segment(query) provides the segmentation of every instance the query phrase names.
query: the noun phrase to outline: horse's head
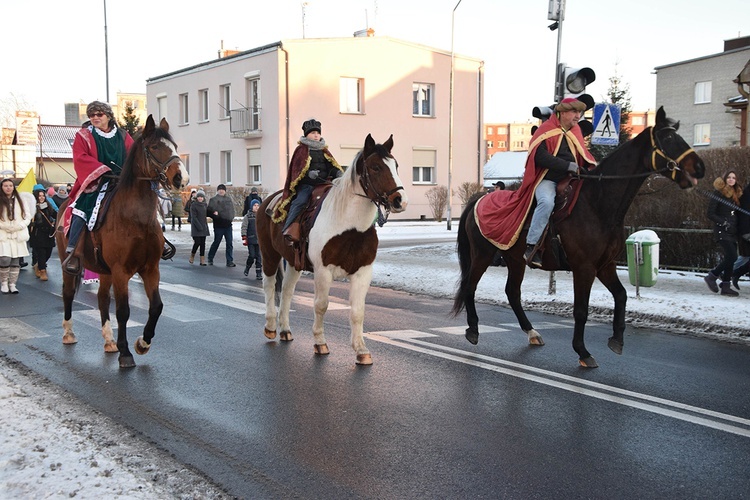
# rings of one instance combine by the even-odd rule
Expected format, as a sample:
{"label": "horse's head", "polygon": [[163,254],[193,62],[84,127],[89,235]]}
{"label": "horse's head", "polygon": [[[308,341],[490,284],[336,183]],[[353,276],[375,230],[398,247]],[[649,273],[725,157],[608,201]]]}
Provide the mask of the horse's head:
{"label": "horse's head", "polygon": [[697,154],[677,132],[680,122],[667,118],[664,108],[660,107],[656,115],[656,122],[651,131],[651,144],[652,148],[651,161],[652,166],[656,171],[663,167],[657,166],[663,161],[669,171],[663,175],[670,178],[684,189],[696,186],[698,181],[705,173],[705,167],[703,162]]}
{"label": "horse's head", "polygon": [[149,115],[141,135],[143,153],[147,164],[148,176],[154,177],[169,189],[185,187],[190,179],[186,169],[177,152],[177,147],[169,132],[169,125],[164,117],[157,128],[152,115]]}
{"label": "horse's head", "polygon": [[391,153],[393,145],[393,135],[383,144],[377,144],[369,133],[365,140],[365,144],[356,164],[356,172],[359,176],[361,186],[366,196],[371,199],[374,203],[382,205],[388,210],[397,213],[404,211],[408,203],[408,199],[398,174],[398,163]]}

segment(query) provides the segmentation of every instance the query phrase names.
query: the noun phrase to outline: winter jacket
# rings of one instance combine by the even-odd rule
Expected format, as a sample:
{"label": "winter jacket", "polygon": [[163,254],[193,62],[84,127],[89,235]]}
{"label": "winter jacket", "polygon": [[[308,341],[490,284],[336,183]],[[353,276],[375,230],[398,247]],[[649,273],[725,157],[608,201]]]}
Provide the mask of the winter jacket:
{"label": "winter jacket", "polygon": [[[227,195],[222,196],[218,194],[211,198],[208,204],[207,215],[213,219],[214,228],[226,228],[231,226],[235,214],[233,200]],[[212,215],[217,211],[219,215]]]}
{"label": "winter jacket", "polygon": [[207,205],[205,202],[201,202],[196,199],[193,199],[190,204],[191,234],[192,237],[210,236],[210,232],[207,220]]}
{"label": "winter jacket", "polygon": [[256,226],[256,214],[251,210],[245,214],[241,227],[241,236],[246,238],[249,245],[258,244],[258,240]]}
{"label": "winter jacket", "polygon": [[[33,195],[27,192],[20,192],[18,198],[13,200],[13,211],[14,215],[12,219],[8,213],[0,213],[0,256],[15,258],[28,256],[29,254],[27,243],[29,239],[29,234],[28,227],[32,220],[36,212],[36,204]],[[24,211],[24,216],[21,215],[21,203],[23,203]],[[1,192],[0,196],[5,196]]]}
{"label": "winter jacket", "polygon": [[37,211],[33,218],[29,231],[30,236],[29,243],[32,248],[51,248],[55,246],[55,224],[57,213],[48,203],[45,208],[41,208],[37,204]]}
{"label": "winter jacket", "polygon": [[[714,182],[715,193],[713,194],[718,198],[711,198],[709,202],[707,214],[708,218],[714,223],[714,241],[737,241],[737,221],[735,196],[739,197],[742,193],[742,189],[737,186],[733,188],[727,185],[722,178],[717,178]],[[726,203],[720,202],[719,199],[723,199]]]}

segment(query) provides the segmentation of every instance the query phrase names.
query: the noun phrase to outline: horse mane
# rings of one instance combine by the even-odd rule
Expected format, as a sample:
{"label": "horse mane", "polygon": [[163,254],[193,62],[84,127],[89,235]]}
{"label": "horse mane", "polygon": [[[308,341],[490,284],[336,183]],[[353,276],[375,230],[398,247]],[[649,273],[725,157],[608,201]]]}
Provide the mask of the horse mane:
{"label": "horse mane", "polygon": [[595,168],[592,169],[587,173],[592,175],[606,172],[608,168],[614,168],[610,166],[619,166],[624,155],[631,155],[640,150],[640,142],[645,141],[647,137],[649,137],[652,127],[648,127],[635,137],[621,144],[613,151],[601,160]]}
{"label": "horse mane", "polygon": [[[123,166],[119,179],[118,185],[124,188],[132,187],[138,179],[140,173],[136,171],[136,159],[145,141],[143,134],[140,134],[134,142],[129,151]],[[155,127],[151,136],[158,141],[164,138],[174,145],[174,141],[170,133],[159,127]]]}

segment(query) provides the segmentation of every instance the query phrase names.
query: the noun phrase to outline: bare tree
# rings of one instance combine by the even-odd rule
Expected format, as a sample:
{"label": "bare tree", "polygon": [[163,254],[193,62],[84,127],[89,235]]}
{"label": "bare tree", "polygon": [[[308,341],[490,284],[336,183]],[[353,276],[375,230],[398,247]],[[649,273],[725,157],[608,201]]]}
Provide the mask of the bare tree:
{"label": "bare tree", "polygon": [[30,110],[32,107],[24,96],[17,95],[11,92],[7,97],[0,98],[0,127],[15,128],[16,124],[16,111],[21,110]]}
{"label": "bare tree", "polygon": [[426,191],[426,197],[434,219],[435,221],[440,222],[443,220],[443,215],[447,207],[448,201],[448,188],[445,186],[436,186]]}
{"label": "bare tree", "polygon": [[458,187],[457,194],[461,201],[462,206],[466,205],[471,197],[477,193],[485,192],[481,183],[475,182],[464,182]]}

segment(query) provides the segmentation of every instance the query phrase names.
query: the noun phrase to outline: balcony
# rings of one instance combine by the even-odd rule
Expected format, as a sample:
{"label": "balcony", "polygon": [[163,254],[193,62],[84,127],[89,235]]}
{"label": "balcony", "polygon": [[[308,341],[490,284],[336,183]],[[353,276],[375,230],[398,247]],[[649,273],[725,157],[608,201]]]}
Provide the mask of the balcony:
{"label": "balcony", "polygon": [[261,108],[244,108],[230,110],[230,134],[232,138],[256,138],[262,136],[262,132],[260,114]]}

